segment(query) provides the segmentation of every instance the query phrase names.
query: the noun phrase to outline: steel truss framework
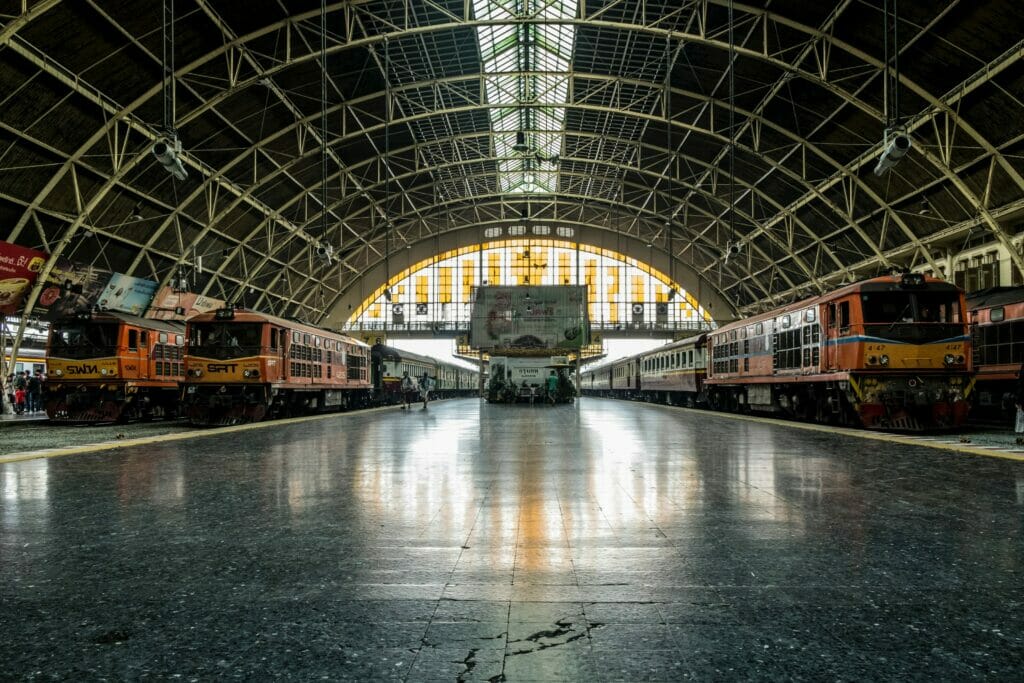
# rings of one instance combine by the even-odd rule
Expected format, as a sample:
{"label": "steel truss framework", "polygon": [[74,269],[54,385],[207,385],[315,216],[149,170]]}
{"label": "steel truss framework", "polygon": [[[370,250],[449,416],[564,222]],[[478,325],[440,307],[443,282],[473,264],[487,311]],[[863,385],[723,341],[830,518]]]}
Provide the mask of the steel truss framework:
{"label": "steel truss framework", "polygon": [[[476,31],[495,24],[475,18],[469,0],[353,0],[328,4],[327,64],[321,63],[319,5],[269,0],[247,3],[177,0],[176,117],[190,179],[176,185],[149,155],[161,109],[160,12],[150,3],[23,1],[14,16],[0,16],[0,93],[0,224],[10,227],[0,237],[168,284],[184,267],[203,293],[314,321],[339,321],[353,292],[379,285],[359,281],[402,250],[453,234],[522,222],[583,226],[629,237],[629,243],[666,253],[733,307],[719,317],[784,301],[888,268],[928,264],[979,240],[1003,245],[1017,268],[1024,270],[1016,237],[1024,210],[1024,74],[1024,11],[1011,2],[982,2],[969,9],[952,0],[902,9],[901,83],[906,127],[915,140],[911,155],[884,178],[872,176],[884,123],[881,2],[793,3],[780,10],[735,4],[734,61],[730,66],[726,1],[581,0],[577,16],[556,22],[576,29],[565,102],[544,102],[565,112],[562,148],[555,195],[501,191],[496,141],[486,96],[487,80],[476,44]],[[326,125],[320,115],[319,73],[325,67],[330,80]],[[327,265],[313,257],[312,244],[331,243],[339,259]],[[320,159],[328,156],[327,206],[321,205]],[[735,139],[735,179],[725,172],[731,139]],[[729,240],[743,245],[739,257],[724,258]],[[732,98],[727,88],[730,67],[738,84]],[[730,105],[737,125],[728,129]]]}

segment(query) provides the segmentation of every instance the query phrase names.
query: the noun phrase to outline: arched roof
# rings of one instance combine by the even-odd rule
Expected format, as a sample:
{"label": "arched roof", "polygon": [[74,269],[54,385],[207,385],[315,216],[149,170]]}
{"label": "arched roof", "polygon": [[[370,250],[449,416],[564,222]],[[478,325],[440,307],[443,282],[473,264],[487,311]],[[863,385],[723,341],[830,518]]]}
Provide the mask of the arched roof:
{"label": "arched roof", "polygon": [[[555,24],[573,28],[574,42],[557,108],[563,113],[556,193],[523,194],[502,188],[492,110],[477,32],[500,23],[479,18],[483,0],[350,0],[327,4],[326,65],[321,60],[321,3],[290,0],[176,0],[174,30],[175,120],[189,177],[175,182],[149,153],[163,122],[163,19],[158,3],[39,0],[0,20],[0,238],[166,283],[201,254],[205,271],[193,276],[203,293],[229,299],[254,289],[262,309],[317,320],[332,320],[394,248],[426,245],[444,235],[524,219],[628,235],[628,244],[653,245],[739,312],[891,268],[928,263],[972,240],[1003,244],[1019,269],[1023,264],[1013,241],[1024,225],[1024,7],[1012,2],[899,2],[900,110],[914,145],[907,158],[881,178],[873,174],[885,126],[883,1],[731,3],[727,0],[588,0]],[[312,256],[311,244],[331,243],[339,258],[328,266]],[[327,118],[321,118],[321,72],[327,66]],[[729,241],[744,245],[738,257],[724,258]],[[532,12],[555,0],[520,1]],[[325,140],[328,186],[320,184]]]}

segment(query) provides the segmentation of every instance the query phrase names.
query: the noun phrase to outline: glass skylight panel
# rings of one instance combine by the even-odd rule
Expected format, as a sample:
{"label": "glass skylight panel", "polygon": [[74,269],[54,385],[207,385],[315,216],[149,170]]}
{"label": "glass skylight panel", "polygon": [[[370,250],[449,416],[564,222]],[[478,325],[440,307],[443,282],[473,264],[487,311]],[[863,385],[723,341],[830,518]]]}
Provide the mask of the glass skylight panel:
{"label": "glass skylight panel", "polygon": [[[475,16],[480,20],[499,23],[478,27],[477,34],[483,64],[485,97],[489,105],[504,105],[489,109],[494,139],[495,153],[498,159],[499,187],[505,192],[552,193],[557,190],[558,172],[549,168],[538,168],[549,159],[561,154],[565,114],[564,106],[569,96],[569,72],[576,28],[570,24],[533,23],[545,19],[556,21],[575,18],[579,0],[473,0]],[[516,140],[519,132],[524,134],[525,140]],[[514,149],[524,143],[528,149]]]}

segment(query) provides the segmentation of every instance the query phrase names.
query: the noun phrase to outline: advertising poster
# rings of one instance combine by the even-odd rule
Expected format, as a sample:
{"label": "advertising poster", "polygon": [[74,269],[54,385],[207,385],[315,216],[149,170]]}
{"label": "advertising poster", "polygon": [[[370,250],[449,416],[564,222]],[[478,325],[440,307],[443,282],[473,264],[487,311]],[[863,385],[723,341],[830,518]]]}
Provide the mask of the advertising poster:
{"label": "advertising poster", "polygon": [[100,310],[109,310],[122,312],[140,316],[147,310],[153,298],[157,288],[157,283],[153,281],[134,277],[118,273],[113,273],[108,283],[101,293],[97,305]]}
{"label": "advertising poster", "polygon": [[470,327],[470,347],[483,349],[545,348],[577,349],[586,344],[589,336],[585,288],[581,286],[518,286],[514,287],[476,287]]}
{"label": "advertising poster", "polygon": [[35,309],[43,319],[54,320],[90,310],[95,306],[111,272],[92,266],[73,262],[60,258],[52,269],[47,280],[47,285],[42,291]]}
{"label": "advertising poster", "polygon": [[6,242],[0,241],[0,314],[13,314],[18,311],[44,265],[48,255],[42,252]]}
{"label": "advertising poster", "polygon": [[193,316],[218,309],[223,307],[225,302],[222,300],[204,296],[189,292],[175,290],[170,287],[163,287],[156,293],[146,314],[147,318],[162,320],[184,320]]}

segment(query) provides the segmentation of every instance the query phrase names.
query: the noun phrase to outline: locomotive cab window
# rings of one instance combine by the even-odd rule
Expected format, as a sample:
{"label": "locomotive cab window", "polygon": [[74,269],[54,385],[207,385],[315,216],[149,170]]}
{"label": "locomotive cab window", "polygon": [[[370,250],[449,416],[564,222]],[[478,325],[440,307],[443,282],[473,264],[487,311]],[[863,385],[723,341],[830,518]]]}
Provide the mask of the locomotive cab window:
{"label": "locomotive cab window", "polygon": [[148,335],[148,331],[141,331],[140,342],[141,346],[148,346],[149,340]]}
{"label": "locomotive cab window", "polygon": [[138,331],[134,329],[130,329],[128,333],[128,349],[131,351],[138,351]]}

